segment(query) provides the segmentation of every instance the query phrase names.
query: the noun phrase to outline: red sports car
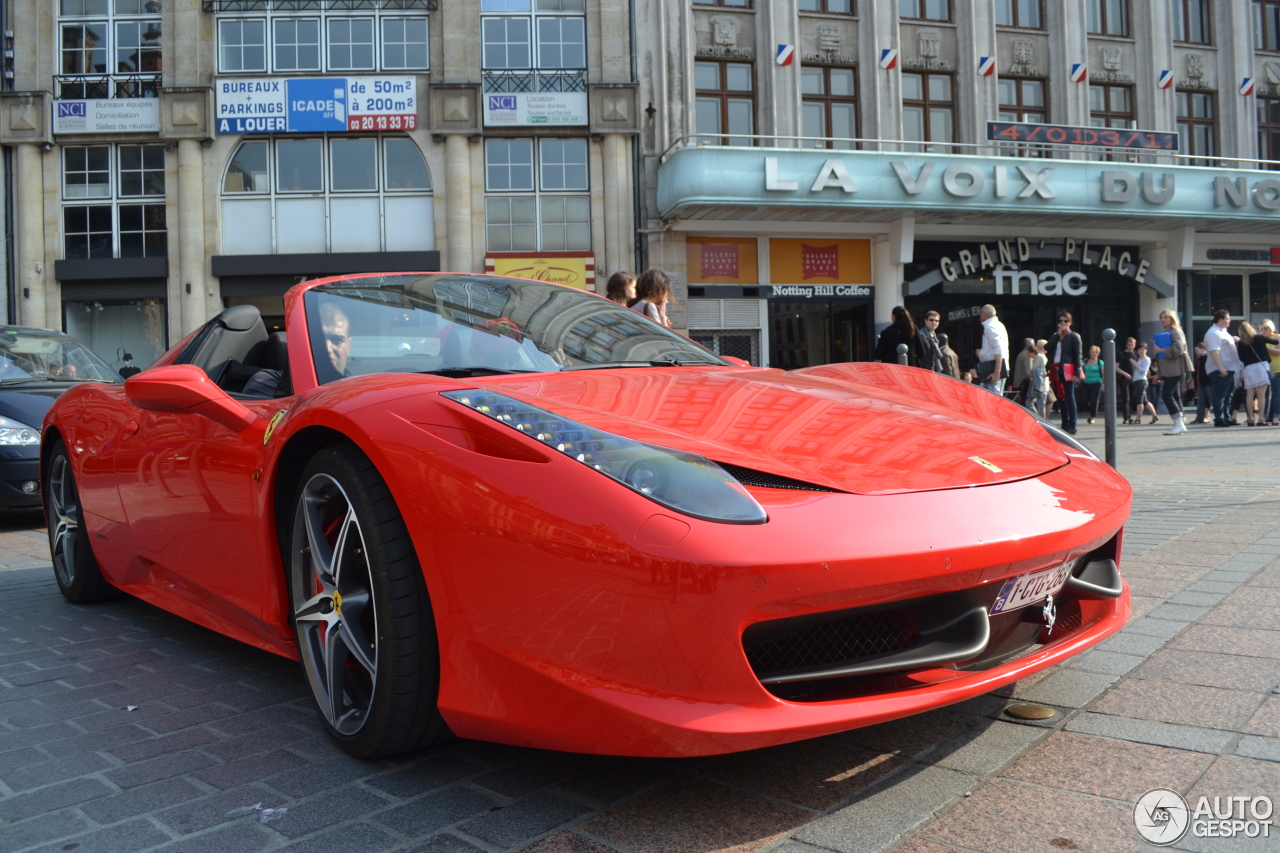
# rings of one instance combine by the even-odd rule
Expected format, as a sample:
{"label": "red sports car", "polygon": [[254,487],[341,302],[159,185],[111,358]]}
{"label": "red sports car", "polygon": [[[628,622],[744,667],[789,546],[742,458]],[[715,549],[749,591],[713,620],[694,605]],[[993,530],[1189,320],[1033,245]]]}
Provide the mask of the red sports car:
{"label": "red sports car", "polygon": [[683,757],[757,748],[885,721],[982,694],[1077,654],[1123,626],[1129,595],[1117,568],[1131,495],[1128,483],[1071,437],[980,388],[917,369],[879,364],[838,364],[785,372],[729,360],[602,297],[554,284],[473,274],[397,274],[326,279],[297,286],[285,298],[287,333],[269,334],[253,306],[228,308],[123,386],[85,385],[68,390],[44,420],[41,464],[55,575],[65,597],[80,604],[123,591],[258,648],[300,660],[323,726],[351,754],[374,757],[419,748],[448,735],[581,752]]}

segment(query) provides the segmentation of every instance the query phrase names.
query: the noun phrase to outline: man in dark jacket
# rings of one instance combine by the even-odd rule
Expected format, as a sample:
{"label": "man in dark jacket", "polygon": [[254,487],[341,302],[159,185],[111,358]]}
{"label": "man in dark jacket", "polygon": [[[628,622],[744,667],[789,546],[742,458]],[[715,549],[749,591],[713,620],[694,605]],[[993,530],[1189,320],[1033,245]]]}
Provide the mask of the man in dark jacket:
{"label": "man in dark jacket", "polygon": [[936,372],[942,372],[944,368],[944,359],[936,332],[940,321],[940,313],[931,310],[926,313],[923,326],[919,328],[917,334],[919,339],[921,354],[920,367]]}
{"label": "man in dark jacket", "polygon": [[1056,336],[1050,337],[1048,346],[1051,366],[1050,375],[1059,401],[1062,418],[1061,428],[1070,434],[1075,434],[1077,410],[1074,390],[1075,385],[1083,381],[1082,341],[1079,335],[1071,330],[1072,316],[1069,312],[1064,311],[1058,314]]}

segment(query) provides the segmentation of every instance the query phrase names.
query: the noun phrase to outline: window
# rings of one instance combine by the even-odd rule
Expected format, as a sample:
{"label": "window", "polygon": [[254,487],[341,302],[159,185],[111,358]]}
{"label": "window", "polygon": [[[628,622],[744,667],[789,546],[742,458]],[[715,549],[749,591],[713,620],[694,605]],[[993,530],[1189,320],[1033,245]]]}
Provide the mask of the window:
{"label": "window", "polygon": [[222,192],[222,253],[230,254],[414,251],[434,249],[433,199],[429,171],[415,143],[406,137],[345,136],[244,141],[235,151],[224,174]]}
{"label": "window", "polygon": [[[1177,111],[1177,126],[1179,134],[1179,151],[1183,154],[1212,156],[1216,154],[1216,136],[1214,112],[1214,97],[1212,93],[1179,91],[1176,93]],[[1213,161],[1196,159],[1188,164],[1202,166],[1217,165]]]}
{"label": "window", "polygon": [[996,0],[996,26],[1036,29],[1042,28],[1041,0]]}
{"label": "window", "polygon": [[58,24],[60,54],[55,97],[69,99],[157,97],[161,78],[161,2],[157,0],[60,0]]}
{"label": "window", "polygon": [[[1117,85],[1089,84],[1090,112],[1090,126],[1105,128],[1133,128],[1135,120],[1132,90],[1129,86]],[[1132,160],[1134,155],[1126,150],[1117,154],[1113,148],[1105,154],[1099,155],[1098,159],[1117,160]]]}
{"label": "window", "polygon": [[586,92],[586,77],[585,6],[582,0],[539,0],[533,10],[525,0],[483,0],[482,12],[496,11],[521,12],[525,14],[486,14],[481,17],[482,77],[485,92]]}
{"label": "window", "polygon": [[1170,0],[1173,25],[1174,40],[1180,42],[1210,44],[1209,0]]}
{"label": "window", "polygon": [[899,0],[899,14],[902,19],[909,19],[939,21],[951,21],[950,0]]}
{"label": "window", "polygon": [[[997,119],[1002,122],[1039,123],[1046,123],[1048,119],[1046,91],[1046,80],[1000,78],[997,82],[998,97],[999,101]],[[1050,156],[1046,147],[1040,146],[1002,146],[1001,153],[1018,156]]]}
{"label": "window", "polygon": [[847,15],[853,15],[855,12],[853,0],[799,0],[799,12],[806,12]]}
{"label": "window", "polygon": [[[756,144],[750,137],[754,132],[755,101],[754,97],[753,66],[747,63],[712,61],[696,61],[695,66],[696,109],[696,133],[713,135],[701,141],[710,144],[748,146]],[[720,134],[742,134],[742,136],[724,136]]]}
{"label": "window", "polygon": [[1274,52],[1280,52],[1280,0],[1253,0],[1255,40],[1255,47],[1259,50]]}
{"label": "window", "polygon": [[63,256],[68,259],[88,259],[158,257],[167,255],[167,234],[165,212],[165,161],[163,145],[100,145],[62,148],[63,183]]}
{"label": "window", "polygon": [[1260,159],[1271,162],[1263,164],[1265,168],[1280,169],[1280,98],[1257,97],[1258,132],[1259,136],[1258,155]]}
{"label": "window", "polygon": [[[902,76],[903,139],[939,143],[951,143],[954,139],[954,109],[952,76],[948,74],[920,72],[904,72]],[[945,146],[922,146],[921,150],[950,150]]]}
{"label": "window", "polygon": [[424,0],[306,0],[205,0],[219,11],[243,13],[235,15],[219,14],[217,22],[218,68],[220,73],[344,72],[351,71],[426,71],[429,67],[427,11]]}
{"label": "window", "polygon": [[490,251],[559,251],[591,249],[591,219],[587,141],[575,138],[547,138],[541,139],[488,139],[485,143],[485,205],[486,249]]}
{"label": "window", "polygon": [[693,0],[693,5],[717,6],[735,8],[751,8],[751,0]]}
{"label": "window", "polygon": [[1089,34],[1129,37],[1129,0],[1087,0],[1087,30]]}
{"label": "window", "polygon": [[816,66],[802,66],[801,71],[802,113],[802,135],[806,137],[829,138],[825,143],[807,140],[805,146],[849,149],[857,146],[852,140],[858,136],[857,118],[856,81],[855,71],[851,68]]}

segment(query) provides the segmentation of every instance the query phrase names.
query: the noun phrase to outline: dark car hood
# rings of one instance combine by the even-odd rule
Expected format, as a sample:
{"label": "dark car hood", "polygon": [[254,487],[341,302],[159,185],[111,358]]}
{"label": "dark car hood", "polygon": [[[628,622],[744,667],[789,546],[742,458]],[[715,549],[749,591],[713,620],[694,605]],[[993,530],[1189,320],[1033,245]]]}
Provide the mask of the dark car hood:
{"label": "dark car hood", "polygon": [[1024,409],[974,386],[917,369],[877,364],[847,364],[799,371],[735,368],[664,368],[573,371],[527,378],[509,377],[485,385],[510,392],[566,417],[636,439],[692,452],[723,462],[861,494],[885,494],[989,485],[1042,475],[1068,462],[1063,451]]}
{"label": "dark car hood", "polygon": [[34,382],[18,386],[0,386],[0,416],[14,420],[39,430],[47,413],[57,399],[69,388],[79,383],[59,383]]}

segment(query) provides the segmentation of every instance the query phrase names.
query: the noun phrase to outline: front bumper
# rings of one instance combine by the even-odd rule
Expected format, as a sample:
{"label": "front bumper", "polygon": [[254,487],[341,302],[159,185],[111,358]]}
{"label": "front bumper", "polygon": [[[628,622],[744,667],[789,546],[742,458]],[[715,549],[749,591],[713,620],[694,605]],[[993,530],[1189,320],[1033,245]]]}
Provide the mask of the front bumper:
{"label": "front bumper", "polygon": [[[30,446],[0,447],[0,509],[34,508],[41,506],[39,459],[39,445]],[[28,491],[23,488],[30,483],[35,483],[35,491]]]}

